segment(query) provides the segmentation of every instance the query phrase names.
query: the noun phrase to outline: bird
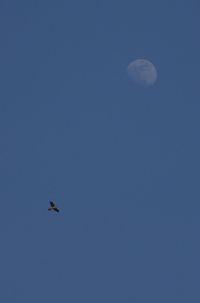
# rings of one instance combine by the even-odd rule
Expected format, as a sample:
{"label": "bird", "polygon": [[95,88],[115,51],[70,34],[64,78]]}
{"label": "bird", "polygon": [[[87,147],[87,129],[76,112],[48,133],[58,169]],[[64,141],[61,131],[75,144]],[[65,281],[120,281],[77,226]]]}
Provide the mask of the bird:
{"label": "bird", "polygon": [[59,212],[59,210],[56,206],[56,205],[53,201],[49,201],[51,206],[49,206],[51,207],[47,209],[50,211],[55,210],[53,211]]}

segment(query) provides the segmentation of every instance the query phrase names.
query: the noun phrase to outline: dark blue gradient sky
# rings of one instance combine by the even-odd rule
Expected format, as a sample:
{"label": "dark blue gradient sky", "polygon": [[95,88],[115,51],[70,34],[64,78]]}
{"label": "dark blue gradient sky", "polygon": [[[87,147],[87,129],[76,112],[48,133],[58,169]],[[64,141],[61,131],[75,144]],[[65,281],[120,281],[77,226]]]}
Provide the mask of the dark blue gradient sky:
{"label": "dark blue gradient sky", "polygon": [[[200,242],[199,238],[200,224],[200,156],[199,132],[200,128],[200,81],[199,72],[200,62],[199,17],[200,5],[198,1],[155,1],[145,0],[127,1],[58,0],[12,1],[1,0],[0,7],[0,180],[1,187],[0,236],[0,302],[5,303],[55,303],[123,303],[199,303]],[[127,65],[136,58],[146,58],[154,63],[158,72],[158,80],[154,86],[146,88],[134,86],[126,72]],[[55,199],[61,210],[59,214],[47,212],[49,199]]]}

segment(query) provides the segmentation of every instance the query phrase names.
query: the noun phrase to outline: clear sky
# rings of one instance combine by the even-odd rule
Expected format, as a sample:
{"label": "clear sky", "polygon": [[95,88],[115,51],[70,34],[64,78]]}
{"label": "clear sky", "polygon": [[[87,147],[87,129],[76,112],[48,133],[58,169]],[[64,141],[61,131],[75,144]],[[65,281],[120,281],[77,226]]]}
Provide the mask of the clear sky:
{"label": "clear sky", "polygon": [[[199,131],[200,127],[200,58],[199,19],[200,3],[196,0],[180,1],[140,0],[84,0],[29,0],[1,0],[0,5],[0,184],[1,191],[0,232],[0,302],[5,303],[55,303],[170,303],[199,303],[200,255],[200,155]],[[131,82],[126,72],[127,64],[138,58],[147,58],[157,67],[158,78],[155,86],[140,88]],[[49,199],[55,199],[61,210],[60,214],[48,212]]]}

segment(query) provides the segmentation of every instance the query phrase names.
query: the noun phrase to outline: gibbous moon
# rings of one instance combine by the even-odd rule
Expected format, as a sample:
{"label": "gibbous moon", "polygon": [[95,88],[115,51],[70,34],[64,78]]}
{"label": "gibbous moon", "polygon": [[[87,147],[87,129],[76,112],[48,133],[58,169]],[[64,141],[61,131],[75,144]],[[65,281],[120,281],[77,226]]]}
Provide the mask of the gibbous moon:
{"label": "gibbous moon", "polygon": [[156,82],[157,78],[157,72],[155,66],[149,61],[145,59],[138,59],[133,61],[128,65],[127,70],[128,74],[133,81],[134,82],[140,85],[145,86],[150,86],[154,84]]}

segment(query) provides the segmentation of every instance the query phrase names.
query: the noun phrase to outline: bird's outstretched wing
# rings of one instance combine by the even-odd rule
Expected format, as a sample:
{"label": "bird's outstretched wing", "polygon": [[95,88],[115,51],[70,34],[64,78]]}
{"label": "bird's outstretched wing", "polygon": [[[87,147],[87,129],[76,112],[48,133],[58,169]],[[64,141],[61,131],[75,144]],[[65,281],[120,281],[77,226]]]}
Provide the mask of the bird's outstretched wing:
{"label": "bird's outstretched wing", "polygon": [[56,207],[54,207],[53,210],[56,210],[54,211],[59,212],[59,209]]}
{"label": "bird's outstretched wing", "polygon": [[55,207],[55,203],[53,201],[49,201],[51,206],[51,207]]}

